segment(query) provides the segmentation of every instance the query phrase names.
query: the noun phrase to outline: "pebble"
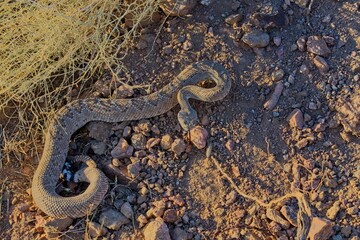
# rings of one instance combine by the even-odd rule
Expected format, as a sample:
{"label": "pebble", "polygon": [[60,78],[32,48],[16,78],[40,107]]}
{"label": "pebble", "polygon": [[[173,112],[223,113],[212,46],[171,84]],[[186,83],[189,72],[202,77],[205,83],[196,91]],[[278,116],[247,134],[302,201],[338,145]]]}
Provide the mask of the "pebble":
{"label": "pebble", "polygon": [[139,175],[139,174],[141,170],[141,165],[140,161],[135,161],[137,162],[132,163],[127,166],[127,169],[131,176],[134,178]]}
{"label": "pebble", "polygon": [[335,220],[337,215],[340,210],[340,203],[341,202],[337,201],[335,202],[334,202],[333,206],[327,210],[326,214],[327,218],[329,218],[331,220]]}
{"label": "pebble", "polygon": [[226,149],[230,152],[234,152],[233,151],[235,147],[235,142],[232,140],[228,140],[225,144]]}
{"label": "pebble", "polygon": [[178,156],[185,151],[186,145],[184,141],[184,140],[178,138],[176,139],[175,139],[173,143],[171,145],[171,150]]}
{"label": "pebble", "polygon": [[168,227],[167,226],[165,222],[161,218],[157,217],[156,219],[147,224],[145,228],[143,233],[144,235],[144,239],[147,240],[171,240]]}
{"label": "pebble", "polygon": [[163,150],[167,150],[170,149],[173,142],[173,141],[172,137],[168,134],[167,134],[163,136],[162,136],[161,140],[160,145]]}
{"label": "pebble", "polygon": [[106,148],[107,147],[105,143],[101,141],[102,142],[96,141],[95,141],[91,143],[91,148],[94,152],[97,155],[101,155],[105,154]]}
{"label": "pebble", "polygon": [[296,227],[297,227],[298,223],[297,225],[297,215],[293,208],[289,206],[284,205],[284,207],[283,205],[280,211],[281,213],[289,223]]}
{"label": "pebble", "polygon": [[283,71],[285,70],[279,69],[275,71],[274,71],[271,76],[271,77],[273,81],[277,81],[281,80],[284,76],[285,72]]}
{"label": "pebble", "polygon": [[121,206],[120,211],[123,215],[129,219],[132,219],[133,214],[134,214],[131,206],[129,202],[126,202]]}
{"label": "pebble", "polygon": [[309,0],[294,0],[293,2],[297,4],[299,6],[303,8],[305,8],[307,5]]}
{"label": "pebble", "polygon": [[300,109],[294,109],[287,118],[289,122],[290,127],[295,127],[299,129],[302,129],[304,125],[304,120],[303,115]]}
{"label": "pebble", "polygon": [[138,134],[133,134],[131,138],[131,142],[133,147],[137,150],[142,150],[146,149],[146,138],[143,134],[137,133]]}
{"label": "pebble", "polygon": [[66,217],[67,218],[55,219],[51,220],[44,223],[44,231],[46,234],[48,238],[54,238],[58,237],[58,234],[63,231],[67,228],[72,224],[73,220],[72,218]]}
{"label": "pebble", "polygon": [[310,102],[308,106],[309,109],[313,110],[317,110],[317,106],[316,103],[312,102]]}
{"label": "pebble", "polygon": [[261,48],[265,47],[269,44],[270,40],[270,36],[266,33],[262,31],[258,30],[254,30],[252,31],[247,33],[246,32],[242,38],[242,41],[248,45],[253,48]]}
{"label": "pebble", "polygon": [[290,227],[290,223],[281,216],[280,212],[274,209],[267,208],[266,211],[266,217],[271,220],[277,223],[284,229],[288,229]]}
{"label": "pebble", "polygon": [[311,240],[321,240],[330,239],[330,237],[334,234],[333,227],[333,223],[326,219],[317,217],[314,217],[312,220],[310,228],[308,235],[308,239]]}
{"label": "pebble", "polygon": [[175,16],[184,16],[188,14],[193,9],[196,4],[196,0],[164,0],[159,3],[160,8],[163,10],[166,15]]}
{"label": "pebble", "polygon": [[304,62],[300,67],[299,70],[300,73],[305,75],[309,74],[310,71],[308,67]]}
{"label": "pebble", "polygon": [[117,211],[112,209],[108,209],[101,213],[99,220],[100,224],[101,224],[109,229],[114,230],[119,230],[121,226],[129,223],[131,221],[121,213]]}
{"label": "pebble", "polygon": [[191,41],[187,40],[183,43],[182,49],[183,47],[183,50],[187,51],[192,49],[193,47],[193,45]]}
{"label": "pebble", "polygon": [[105,142],[109,137],[111,133],[111,125],[107,123],[101,122],[90,122],[86,127],[89,132],[89,137],[93,138],[99,141],[103,141]]}
{"label": "pebble", "polygon": [[233,14],[229,16],[225,19],[225,22],[230,25],[232,25],[236,24],[242,20],[242,15],[240,14]]}
{"label": "pebble", "polygon": [[304,52],[306,47],[306,38],[305,36],[301,36],[296,42],[297,49],[302,52]]}
{"label": "pebble", "polygon": [[129,137],[131,134],[131,132],[132,130],[130,126],[126,126],[123,130],[123,132],[122,136],[125,138]]}
{"label": "pebble", "polygon": [[128,143],[124,138],[120,138],[119,142],[118,143],[113,149],[111,152],[111,156],[114,158],[122,159],[124,158],[128,158],[133,155],[134,148],[128,144]]}
{"label": "pebble", "polygon": [[341,228],[341,232],[345,237],[349,237],[351,234],[352,230],[351,226],[345,226]]}
{"label": "pebble", "polygon": [[320,36],[310,36],[307,41],[307,51],[311,53],[325,57],[327,57],[330,55],[331,51],[328,47],[324,39]]}
{"label": "pebble", "polygon": [[151,138],[147,141],[146,146],[147,147],[145,148],[150,149],[155,146],[159,144],[161,141],[161,139],[159,138]]}
{"label": "pebble", "polygon": [[269,111],[275,108],[283,90],[284,86],[285,85],[281,82],[277,82],[274,91],[268,100],[263,104],[264,109]]}
{"label": "pebble", "polygon": [[277,36],[276,35],[273,39],[273,41],[276,46],[280,46],[281,45],[281,41],[282,41],[281,37]]}
{"label": "pebble", "polygon": [[321,73],[327,73],[329,70],[329,66],[324,58],[319,56],[317,56],[312,60],[314,61],[314,65],[318,68]]}
{"label": "pebble", "polygon": [[173,223],[177,221],[178,219],[177,211],[174,209],[168,209],[164,212],[163,216],[163,220],[166,222]]}
{"label": "pebble", "polygon": [[87,231],[89,235],[93,238],[95,238],[103,236],[106,234],[107,234],[108,230],[104,227],[98,223],[94,222],[88,222],[87,227]]}
{"label": "pebble", "polygon": [[172,240],[189,240],[191,239],[191,235],[190,237],[189,235],[186,231],[179,227],[175,227],[175,229],[171,232],[171,236]]}
{"label": "pebble", "polygon": [[315,124],[313,128],[314,132],[321,132],[325,131],[328,126],[328,124],[324,123],[318,123],[316,124]]}
{"label": "pebble", "polygon": [[115,91],[115,97],[119,99],[128,98],[133,96],[134,92],[133,88],[129,86],[124,84],[124,85],[119,86]]}
{"label": "pebble", "polygon": [[206,147],[206,142],[209,135],[207,130],[204,128],[200,126],[196,126],[196,127],[190,130],[190,137],[191,141],[197,149],[202,149]]}

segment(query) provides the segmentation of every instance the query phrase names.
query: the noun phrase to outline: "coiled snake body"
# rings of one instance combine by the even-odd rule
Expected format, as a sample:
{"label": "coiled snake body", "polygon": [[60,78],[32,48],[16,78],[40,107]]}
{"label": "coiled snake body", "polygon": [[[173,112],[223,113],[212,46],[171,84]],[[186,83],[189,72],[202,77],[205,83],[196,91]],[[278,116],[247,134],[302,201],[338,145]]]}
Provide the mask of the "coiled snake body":
{"label": "coiled snake body", "polygon": [[[144,97],[129,99],[110,99],[92,98],[76,100],[60,109],[48,129],[42,156],[33,178],[32,187],[32,193],[35,204],[48,215],[58,218],[67,217],[78,218],[90,213],[101,202],[109,187],[107,177],[96,167],[87,167],[81,170],[78,176],[80,181],[88,182],[89,186],[82,194],[71,197],[63,197],[55,192],[56,186],[67,156],[71,136],[75,131],[91,121],[119,122],[153,117],[165,113],[179,103],[181,108],[178,114],[178,119],[183,129],[188,130],[196,125],[198,119],[195,110],[190,106],[188,101],[190,98],[208,102],[216,101],[225,97],[230,89],[231,83],[226,70],[222,65],[211,61],[193,63],[185,69],[171,82],[160,90]],[[212,80],[216,85],[211,88],[203,88],[195,85],[204,80]]]}

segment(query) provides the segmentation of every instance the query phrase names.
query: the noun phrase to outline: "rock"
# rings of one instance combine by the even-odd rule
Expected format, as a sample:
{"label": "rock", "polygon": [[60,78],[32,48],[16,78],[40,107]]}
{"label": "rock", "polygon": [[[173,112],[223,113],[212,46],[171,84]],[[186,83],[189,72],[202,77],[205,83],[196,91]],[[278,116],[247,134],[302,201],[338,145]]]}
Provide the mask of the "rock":
{"label": "rock", "polygon": [[131,138],[131,142],[133,147],[137,150],[142,150],[146,149],[146,138],[143,134],[137,133],[138,134],[133,134]]}
{"label": "rock", "polygon": [[236,24],[242,20],[242,15],[240,14],[233,14],[229,16],[225,19],[225,22],[230,25],[232,25]]}
{"label": "rock", "polygon": [[130,222],[130,220],[121,213],[117,211],[112,209],[105,210],[107,211],[102,212],[99,218],[99,222],[104,226],[112,230],[119,230],[121,226],[126,224]]}
{"label": "rock", "polygon": [[105,143],[101,141],[102,142],[98,141],[95,141],[91,143],[91,148],[95,154],[100,155],[106,154],[105,153],[107,147]]}
{"label": "rock", "polygon": [[304,63],[300,66],[299,71],[301,74],[308,75],[310,72],[309,68],[308,67],[308,66]]}
{"label": "rock", "polygon": [[311,36],[308,38],[307,45],[307,51],[324,57],[328,57],[329,56],[331,52],[326,43],[324,39],[320,36]]}
{"label": "rock", "polygon": [[300,140],[295,144],[298,149],[302,149],[308,145],[309,141],[307,138],[305,138]]}
{"label": "rock", "polygon": [[179,227],[175,227],[175,229],[171,232],[171,236],[172,240],[190,240],[191,238],[187,232],[181,228]]}
{"label": "rock", "polygon": [[116,89],[114,93],[115,93],[115,97],[119,99],[128,98],[133,96],[134,92],[133,88],[127,85],[122,85],[120,86]]}
{"label": "rock", "polygon": [[93,138],[99,141],[107,141],[111,133],[111,124],[102,122],[91,122],[85,127],[88,129],[89,133],[89,137]]}
{"label": "rock", "polygon": [[290,223],[281,216],[280,212],[274,209],[267,208],[266,211],[266,217],[271,220],[272,220],[277,223],[284,229],[288,229],[290,227]]}
{"label": "rock", "polygon": [[23,203],[19,203],[17,206],[18,210],[22,211],[20,212],[25,212],[29,211],[30,207],[31,207],[31,203],[30,202],[27,202]]}
{"label": "rock", "polygon": [[163,10],[165,14],[172,16],[184,16],[188,14],[193,8],[196,4],[196,0],[161,0],[159,5],[162,10]]}
{"label": "rock", "polygon": [[317,106],[316,103],[312,102],[310,102],[308,106],[309,109],[313,110],[317,110]]}
{"label": "rock", "polygon": [[360,93],[356,93],[351,95],[349,99],[342,99],[336,107],[336,109],[339,114],[340,123],[344,126],[344,131],[350,133],[355,136],[360,137]]}
{"label": "rock", "polygon": [[183,44],[182,46],[183,50],[187,51],[192,49],[193,47],[193,45],[191,41],[190,40],[186,40]]}
{"label": "rock", "polygon": [[184,140],[180,139],[175,139],[173,143],[171,145],[171,150],[178,156],[185,151],[186,146]]}
{"label": "rock", "polygon": [[329,71],[329,67],[325,59],[319,56],[317,56],[312,60],[314,61],[314,65],[318,68],[321,73],[327,73]]}
{"label": "rock", "polygon": [[270,38],[268,34],[259,30],[255,30],[244,34],[243,38],[242,36],[242,41],[248,45],[253,48],[260,48],[265,47],[269,44],[270,40]]}
{"label": "rock", "polygon": [[118,143],[111,152],[111,156],[114,158],[122,159],[124,158],[128,158],[133,155],[134,148],[128,144],[128,143],[124,138],[120,138],[119,142]]}
{"label": "rock", "polygon": [[141,227],[148,223],[148,220],[145,215],[141,214],[137,217],[137,221],[139,222],[140,226]]}
{"label": "rock", "polygon": [[275,87],[274,91],[268,100],[263,104],[264,109],[269,111],[275,108],[283,90],[284,86],[285,85],[281,82],[278,82]]}
{"label": "rock", "polygon": [[133,178],[134,178],[139,175],[139,174],[141,170],[141,165],[140,161],[137,161],[133,163],[128,165],[127,168],[128,171],[132,177]]}
{"label": "rock", "polygon": [[341,228],[341,232],[345,237],[349,237],[351,234],[352,230],[351,226],[345,226]]}
{"label": "rock", "polygon": [[95,222],[89,222],[87,225],[87,231],[89,235],[93,238],[94,238],[100,237],[104,235],[109,231],[106,228]]}
{"label": "rock", "polygon": [[240,173],[239,167],[234,165],[231,166],[231,171],[234,175],[236,177],[240,177],[241,174]]}
{"label": "rock", "polygon": [[72,224],[73,220],[72,218],[67,217],[65,218],[59,219],[55,219],[45,222],[44,227],[44,231],[46,234],[48,238],[54,238],[58,237],[58,234],[65,230],[68,227]]}
{"label": "rock", "polygon": [[325,131],[325,130],[328,126],[328,124],[324,123],[319,123],[315,124],[313,128],[314,132],[321,132]]}
{"label": "rock", "polygon": [[305,50],[306,44],[306,38],[305,36],[301,36],[296,42],[297,49],[302,52],[306,51]]}
{"label": "rock", "polygon": [[163,220],[166,222],[173,223],[177,221],[178,219],[177,211],[174,209],[168,209],[164,212],[163,216]]}
{"label": "rock", "polygon": [[309,0],[293,0],[293,2],[297,4],[299,6],[305,8],[307,5]]}
{"label": "rock", "polygon": [[287,119],[289,122],[290,127],[295,127],[299,129],[302,129],[304,125],[304,120],[303,115],[300,109],[294,109],[287,118]]}
{"label": "rock", "polygon": [[124,205],[123,203],[120,209],[120,212],[126,217],[129,219],[132,219],[133,214],[134,214],[131,206],[129,202],[125,202]]}
{"label": "rock", "polygon": [[126,126],[123,130],[123,132],[122,136],[125,138],[129,137],[131,135],[131,131],[132,131],[130,126]]}
{"label": "rock", "polygon": [[168,134],[167,134],[165,135],[161,138],[161,140],[160,145],[163,150],[167,150],[170,149],[173,142],[173,141],[172,137]]}
{"label": "rock", "polygon": [[285,73],[282,69],[277,69],[279,70],[274,71],[271,76],[271,77],[273,81],[278,81],[282,79],[283,78]]}
{"label": "rock", "polygon": [[185,205],[185,201],[183,200],[179,194],[175,195],[177,196],[171,196],[170,195],[169,200],[174,202],[174,204],[181,207]]}
{"label": "rock", "polygon": [[289,206],[284,205],[284,207],[283,205],[280,211],[281,213],[289,223],[296,227],[297,227],[298,223],[297,225],[297,215],[295,211]]}
{"label": "rock", "polygon": [[171,240],[169,232],[169,230],[166,224],[162,219],[159,217],[147,224],[145,228],[143,233],[145,238],[145,240]]}
{"label": "rock", "polygon": [[330,239],[334,232],[332,228],[333,228],[333,225],[329,220],[317,217],[314,217],[312,220],[310,228],[308,235],[308,239],[311,240],[325,240]]}
{"label": "rock", "polygon": [[336,216],[340,210],[340,202],[338,201],[336,201],[331,208],[330,207],[326,213],[326,216],[331,220],[335,220],[336,218]]}
{"label": "rock", "polygon": [[202,149],[206,147],[206,143],[208,136],[209,135],[207,130],[204,128],[200,126],[196,126],[196,127],[190,130],[190,137],[191,141],[194,145],[196,147],[199,149]]}
{"label": "rock", "polygon": [[157,145],[161,142],[161,139],[159,138],[151,138],[147,141],[146,146],[147,147],[145,148],[150,149]]}
{"label": "rock", "polygon": [[228,140],[225,144],[226,149],[230,152],[234,152],[233,151],[235,147],[235,142],[232,140]]}
{"label": "rock", "polygon": [[281,45],[281,39],[282,41],[281,37],[277,36],[276,35],[273,39],[274,44],[277,46],[277,47]]}

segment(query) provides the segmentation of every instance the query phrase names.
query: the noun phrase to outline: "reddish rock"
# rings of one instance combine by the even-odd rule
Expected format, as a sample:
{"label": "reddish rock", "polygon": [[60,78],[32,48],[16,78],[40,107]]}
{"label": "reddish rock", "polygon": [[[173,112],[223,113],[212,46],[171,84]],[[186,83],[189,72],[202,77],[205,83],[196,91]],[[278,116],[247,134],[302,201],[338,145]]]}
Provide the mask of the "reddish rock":
{"label": "reddish rock", "polygon": [[297,127],[298,129],[302,129],[304,125],[304,120],[303,115],[300,109],[294,109],[290,114],[287,119],[288,119],[290,127]]}
{"label": "reddish rock", "polygon": [[326,219],[321,218],[317,217],[314,217],[312,220],[310,228],[308,235],[308,239],[311,240],[325,240],[330,239],[330,236],[332,236],[334,232],[332,228],[333,227],[333,223]]}
{"label": "reddish rock", "polygon": [[168,209],[164,212],[163,216],[163,220],[166,222],[173,223],[177,221],[178,219],[177,211],[174,209]]}
{"label": "reddish rock", "polygon": [[146,225],[146,226],[143,233],[144,235],[144,239],[147,240],[171,240],[168,227],[167,227],[166,223],[159,217],[152,221]]}
{"label": "reddish rock", "polygon": [[186,147],[185,142],[181,139],[175,139],[173,143],[171,145],[171,150],[177,155],[179,155],[184,152]]}
{"label": "reddish rock", "polygon": [[208,133],[206,129],[200,126],[196,126],[196,127],[190,130],[190,137],[191,141],[194,145],[196,147],[199,149],[202,149],[206,147],[206,142],[209,134]]}
{"label": "reddish rock", "polygon": [[329,56],[331,52],[326,43],[324,39],[320,36],[311,36],[308,38],[307,45],[307,51],[324,57],[328,57]]}
{"label": "reddish rock", "polygon": [[324,123],[319,123],[315,124],[313,128],[314,132],[321,132],[325,131],[325,130],[328,126],[328,124]]}
{"label": "reddish rock", "polygon": [[306,43],[306,38],[305,36],[301,36],[297,41],[296,43],[297,47],[299,50],[300,51],[304,52],[305,51]]}
{"label": "reddish rock", "polygon": [[313,60],[314,64],[319,70],[322,73],[327,73],[329,70],[329,66],[324,58],[320,57],[321,56],[316,56]]}

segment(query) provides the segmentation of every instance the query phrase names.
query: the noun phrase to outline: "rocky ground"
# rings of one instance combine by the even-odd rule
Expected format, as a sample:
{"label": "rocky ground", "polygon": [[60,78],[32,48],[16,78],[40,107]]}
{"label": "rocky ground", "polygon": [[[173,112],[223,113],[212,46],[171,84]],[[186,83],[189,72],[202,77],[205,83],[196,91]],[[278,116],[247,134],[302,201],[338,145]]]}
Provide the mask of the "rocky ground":
{"label": "rocky ground", "polygon": [[[21,166],[4,165],[0,172],[2,182],[1,239],[44,239],[55,237],[66,239],[212,239],[295,239],[300,227],[302,204],[309,206],[305,223],[309,239],[357,240],[360,233],[359,207],[360,149],[360,89],[359,85],[360,55],[360,34],[359,3],[354,0],[343,1],[327,0],[299,0],[247,1],[183,0],[175,11],[170,0],[162,5],[160,21],[144,27],[134,47],[124,61],[130,72],[119,72],[119,80],[128,80],[128,85],[120,85],[115,79],[105,76],[81,96],[92,96],[124,98],[141,96],[157,90],[168,83],[186,66],[199,60],[213,60],[221,63],[229,70],[232,81],[231,93],[222,101],[214,103],[193,102],[201,123],[189,133],[184,133],[177,121],[178,107],[163,115],[151,119],[115,124],[93,122],[78,131],[71,142],[69,155],[87,154],[92,157],[112,181],[110,191],[103,202],[93,214],[81,219],[50,219],[33,205],[29,189],[32,175],[40,157],[32,152]],[[58,190],[63,196],[76,194],[84,189],[85,185],[62,181]],[[305,203],[292,196],[293,192],[304,196]],[[79,90],[74,88],[68,98],[73,100]],[[165,17],[164,13],[181,15]],[[272,201],[277,203],[266,206]]]}

